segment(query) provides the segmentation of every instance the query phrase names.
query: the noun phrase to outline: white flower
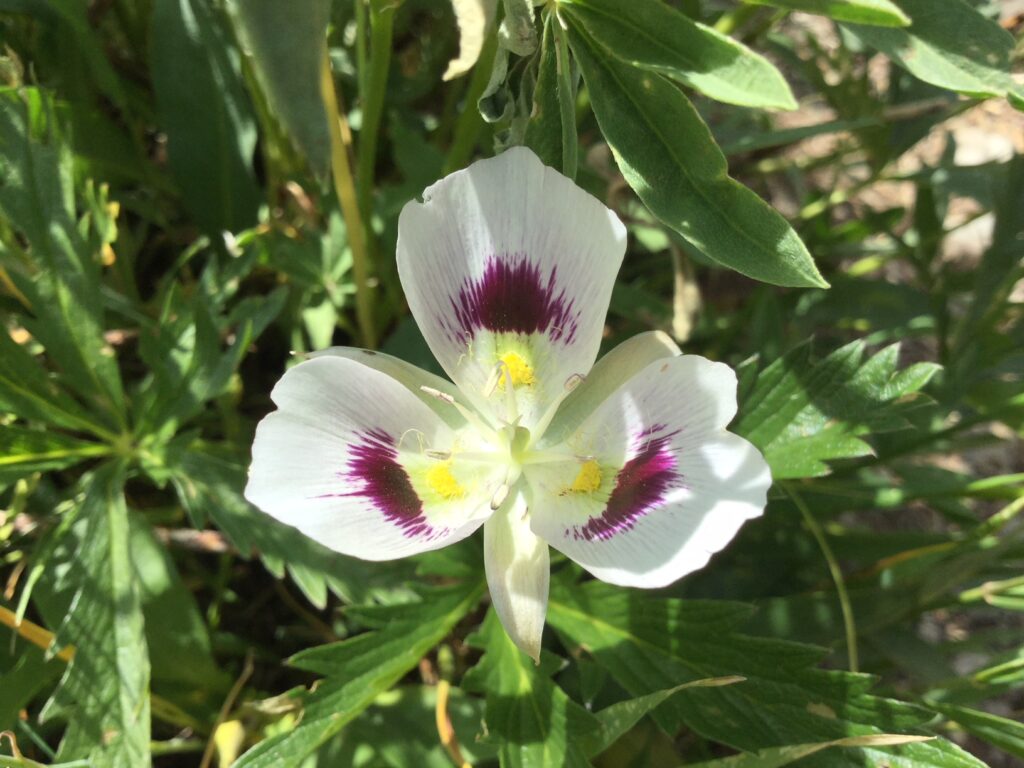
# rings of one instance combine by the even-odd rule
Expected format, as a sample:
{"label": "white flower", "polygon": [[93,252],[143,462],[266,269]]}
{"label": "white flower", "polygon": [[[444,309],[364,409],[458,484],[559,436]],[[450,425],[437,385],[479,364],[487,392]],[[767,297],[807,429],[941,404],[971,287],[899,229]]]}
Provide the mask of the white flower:
{"label": "white flower", "polygon": [[513,641],[537,660],[547,605],[550,544],[603,581],[633,587],[662,587],[699,568],[731,540],[745,520],[761,515],[771,480],[765,461],[751,444],[724,430],[736,412],[736,378],[729,366],[680,352],[664,333],[644,333],[619,346],[594,366],[614,280],[625,252],[626,230],[614,213],[521,147],[444,178],[404,208],[399,219],[398,266],[411,310],[430,347],[456,386],[388,355],[350,348],[328,349],[287,371],[271,395],[278,408],[258,425],[246,495],[257,507],[338,552],[369,560],[396,559],[452,544],[484,526],[486,573],[493,605]]}

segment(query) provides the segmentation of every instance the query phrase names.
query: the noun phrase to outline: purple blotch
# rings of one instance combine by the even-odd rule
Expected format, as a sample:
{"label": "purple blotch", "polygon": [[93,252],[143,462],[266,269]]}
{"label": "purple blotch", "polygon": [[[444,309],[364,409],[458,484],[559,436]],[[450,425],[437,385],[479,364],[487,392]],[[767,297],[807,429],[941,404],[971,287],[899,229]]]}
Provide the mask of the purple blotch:
{"label": "purple blotch", "polygon": [[545,279],[539,267],[522,254],[493,255],[487,262],[483,274],[478,278],[467,280],[451,300],[458,326],[457,334],[463,343],[469,343],[474,330],[482,328],[495,332],[524,333],[547,332],[552,340],[571,343],[575,337],[578,315],[564,290],[558,291],[555,266]]}
{"label": "purple blotch", "polygon": [[324,494],[316,498],[349,497],[366,497],[387,521],[397,526],[406,537],[433,539],[445,534],[447,530],[434,528],[428,523],[423,511],[422,502],[415,491],[405,470],[398,462],[394,438],[380,430],[371,430],[357,435],[344,471],[337,474],[347,481],[359,481],[362,485],[361,490],[342,493]]}
{"label": "purple blotch", "polygon": [[566,535],[581,540],[591,541],[596,540],[605,541],[620,533],[631,530],[639,519],[650,512],[661,502],[670,486],[679,478],[676,458],[670,443],[677,432],[655,436],[666,428],[661,424],[656,424],[638,433],[634,439],[634,454],[619,471],[614,488],[609,496],[605,511],[600,515],[589,519],[585,525],[572,527],[566,531]]}

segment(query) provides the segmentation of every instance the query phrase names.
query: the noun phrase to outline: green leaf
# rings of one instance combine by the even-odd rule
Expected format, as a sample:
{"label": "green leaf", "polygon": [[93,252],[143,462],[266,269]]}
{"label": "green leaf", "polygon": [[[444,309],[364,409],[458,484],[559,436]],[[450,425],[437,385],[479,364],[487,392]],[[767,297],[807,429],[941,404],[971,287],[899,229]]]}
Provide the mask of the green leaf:
{"label": "green leaf", "polygon": [[590,713],[574,702],[550,678],[562,664],[560,660],[544,652],[539,666],[517,648],[502,627],[495,612],[490,610],[478,634],[470,637],[470,643],[484,649],[484,656],[462,681],[465,689],[486,694],[485,740],[498,746],[502,768],[529,768],[533,766],[589,766],[582,740],[601,727]]}
{"label": "green leaf", "polygon": [[742,0],[748,4],[766,5],[789,10],[800,11],[825,16],[836,20],[861,24],[891,27],[900,27],[909,25],[911,20],[898,6],[889,0]]}
{"label": "green leaf", "polygon": [[930,84],[976,97],[1009,97],[1024,98],[1024,90],[1015,83],[1010,73],[1014,40],[1011,35],[962,0],[895,0],[901,9],[913,20],[910,27],[900,29],[853,25],[845,26],[865,43],[885,54],[916,77]]}
{"label": "green leaf", "polygon": [[928,706],[953,721],[970,734],[989,743],[1005,752],[1024,759],[1024,723],[966,707],[947,704],[929,702]]}
{"label": "green leaf", "polygon": [[667,689],[612,704],[596,713],[596,717],[602,727],[599,732],[584,738],[582,742],[585,753],[592,757],[606,750],[646,715],[678,692],[689,689],[705,687],[715,687],[743,682],[744,678],[737,676],[727,676],[692,681]]}
{"label": "green leaf", "polygon": [[553,16],[549,15],[545,23],[539,59],[536,83],[533,95],[533,105],[530,119],[526,128],[524,144],[532,149],[545,165],[558,169],[562,169],[562,123],[559,87],[558,67],[552,25],[558,23]]}
{"label": "green leaf", "polygon": [[892,345],[864,361],[864,342],[852,342],[819,361],[812,361],[809,343],[801,345],[763,370],[743,403],[740,416],[733,429],[748,439],[763,452],[775,479],[819,476],[831,472],[826,461],[870,455],[871,447],[861,438],[869,433],[894,430],[909,426],[902,415],[908,399],[926,385],[940,367],[930,363],[918,363],[900,371],[896,370],[900,345]]}
{"label": "green leaf", "polygon": [[222,231],[237,231],[255,223],[261,195],[251,166],[256,143],[256,125],[250,102],[242,84],[238,52],[233,47],[214,6],[200,0],[154,0],[152,18],[151,71],[160,125],[167,135],[167,148],[171,170],[179,187],[183,203],[197,224],[212,235],[219,236]]}
{"label": "green leaf", "polygon": [[24,324],[64,372],[66,385],[87,400],[113,426],[123,426],[124,399],[119,371],[111,347],[105,342],[99,264],[93,244],[79,229],[75,211],[71,153],[62,138],[51,98],[34,89],[0,91],[0,168],[5,182],[0,186],[0,214],[28,240],[28,257],[34,262],[28,274],[12,262],[12,278],[31,303],[32,315],[23,319]]}
{"label": "green leaf", "polygon": [[129,521],[124,495],[125,470],[121,464],[109,463],[84,480],[85,490],[78,518],[71,531],[75,551],[65,569],[59,569],[55,586],[58,593],[73,594],[65,616],[46,616],[54,607],[42,605],[49,625],[61,624],[57,632],[59,645],[74,644],[75,654],[56,693],[44,709],[41,720],[58,712],[68,718],[68,727],[58,756],[62,759],[89,759],[95,768],[140,768],[149,764],[150,717],[149,706],[149,667],[141,604],[130,557]]}
{"label": "green leaf", "polygon": [[[749,608],[733,603],[667,599],[643,596],[596,582],[554,585],[547,618],[568,647],[589,653],[632,696],[644,696],[673,684],[725,675],[741,675],[745,681],[722,687],[699,687],[668,699],[654,713],[655,720],[671,734],[683,725],[703,737],[745,751],[918,729],[930,714],[914,706],[869,695],[870,677],[815,668],[823,651],[810,646],[743,635],[735,630],[749,615]],[[981,768],[981,763],[942,739],[890,748],[863,746],[857,751],[846,751],[819,764],[833,768],[902,760],[908,765]]]}
{"label": "green leaf", "polygon": [[102,425],[96,423],[89,413],[57,385],[27,351],[18,344],[6,333],[0,333],[0,410],[6,411],[27,420],[35,420],[70,429],[82,431],[103,430]]}
{"label": "green leaf", "polygon": [[193,595],[182,582],[169,552],[160,542],[144,519],[134,515],[130,520],[130,551],[144,617],[147,644],[152,670],[151,676],[154,693],[201,722],[214,719],[231,686],[232,679],[215,661],[208,632]]}
{"label": "green leaf", "polygon": [[284,3],[273,0],[232,0],[231,6],[243,47],[252,60],[254,68],[272,112],[303,153],[316,174],[322,176],[326,174],[330,159],[330,141],[327,116],[320,90],[321,70],[326,49],[326,37],[331,5],[329,0],[306,0]]}
{"label": "green leaf", "polygon": [[83,461],[88,458],[106,455],[109,451],[108,447],[71,438],[52,431],[41,431],[0,424],[0,481],[14,480],[34,472],[62,469]]}
{"label": "green leaf", "polygon": [[46,657],[44,651],[23,641],[16,643],[7,642],[5,637],[5,641],[0,648],[0,666],[6,666],[4,657],[12,650],[13,663],[0,676],[0,730],[13,730],[22,709],[26,707],[38,693],[60,676],[65,667],[65,663],[59,659]]}
{"label": "green leaf", "polygon": [[393,606],[349,609],[353,613],[382,628],[344,641],[305,651],[292,658],[292,665],[327,677],[304,697],[301,719],[293,730],[267,739],[249,751],[235,764],[237,768],[285,768],[302,765],[306,757],[322,745],[371,704],[378,695],[392,686],[417,665],[421,658],[444,638],[452,629],[478,602],[483,592],[483,583],[468,581],[449,587],[426,590],[421,601]]}
{"label": "green leaf", "polygon": [[[926,741],[929,737],[880,734],[867,736],[852,737],[814,744],[805,744],[766,749],[740,755],[692,764],[692,768],[780,768],[830,748],[837,747],[887,746]],[[951,765],[951,763],[929,763],[934,766]],[[925,764],[915,763],[923,768]]]}
{"label": "green leaf", "polygon": [[786,286],[826,286],[804,244],[784,219],[754,193],[728,176],[726,161],[703,121],[681,91],[656,73],[640,71],[606,57],[574,20],[570,25],[571,47],[582,69],[597,120],[625,178],[651,212],[713,260],[756,279]]}
{"label": "green leaf", "polygon": [[563,0],[559,5],[559,13],[571,18],[585,30],[587,36],[604,48],[604,54],[634,66],[668,76],[714,99],[744,106],[793,110],[797,104],[782,74],[766,59],[735,40],[695,21],[659,0],[634,0],[626,6],[616,0]]}

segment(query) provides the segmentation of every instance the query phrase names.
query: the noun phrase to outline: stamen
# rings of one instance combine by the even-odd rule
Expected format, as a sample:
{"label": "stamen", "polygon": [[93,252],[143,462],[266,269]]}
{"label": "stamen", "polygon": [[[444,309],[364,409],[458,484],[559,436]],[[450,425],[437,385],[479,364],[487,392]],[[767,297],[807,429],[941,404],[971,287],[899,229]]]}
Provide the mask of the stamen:
{"label": "stamen", "polygon": [[559,408],[569,394],[577,388],[582,383],[585,378],[583,375],[577,373],[571,375],[566,381],[562,394],[551,403],[531,432],[533,439],[534,444],[542,437],[554,418]]}
{"label": "stamen", "polygon": [[428,449],[423,453],[430,458],[445,461],[449,460],[452,456],[451,451],[441,451]]}
{"label": "stamen", "polygon": [[505,483],[498,488],[491,500],[490,505],[491,510],[494,511],[498,510],[508,497],[510,490],[510,484]]}
{"label": "stamen", "polygon": [[492,442],[497,442],[498,438],[497,433],[490,427],[484,423],[478,415],[458,402],[453,396],[449,394],[428,386],[420,386],[419,389],[426,394],[436,398],[455,408],[458,413],[472,426],[482,435]]}

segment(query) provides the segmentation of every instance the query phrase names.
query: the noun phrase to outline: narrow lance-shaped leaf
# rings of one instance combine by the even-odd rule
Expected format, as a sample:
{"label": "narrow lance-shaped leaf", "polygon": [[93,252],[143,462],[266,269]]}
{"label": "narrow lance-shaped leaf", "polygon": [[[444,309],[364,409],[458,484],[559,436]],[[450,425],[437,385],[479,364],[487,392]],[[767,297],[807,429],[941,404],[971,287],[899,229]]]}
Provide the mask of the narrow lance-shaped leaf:
{"label": "narrow lance-shaped leaf", "polygon": [[326,174],[330,158],[330,141],[327,116],[320,90],[320,74],[330,12],[330,0],[294,0],[284,3],[277,0],[233,0],[230,4],[244,49],[251,57],[255,71],[272,111],[309,161],[310,167],[318,174]]}
{"label": "narrow lance-shaped leaf", "polygon": [[627,181],[653,213],[711,259],[755,279],[779,285],[800,287],[827,286],[801,239],[781,216],[749,189],[728,176],[726,160],[707,127],[679,89],[654,72],[643,72],[607,57],[573,20],[570,24],[570,43],[584,75],[597,121]]}
{"label": "narrow lance-shaped leaf", "polygon": [[[251,164],[256,144],[256,125],[251,104],[242,84],[237,50],[230,44],[216,9],[201,0],[154,0],[152,19],[151,72],[160,125],[166,133],[170,168],[181,191],[183,203],[199,226],[217,236],[223,231],[237,231],[254,223],[261,196]],[[290,23],[282,26],[278,32],[289,29]]]}
{"label": "narrow lance-shaped leaf", "polygon": [[558,11],[581,25],[589,37],[604,49],[604,54],[635,66],[668,76],[714,99],[744,106],[780,109],[795,109],[797,104],[782,74],[766,59],[735,40],[693,20],[659,0],[632,0],[627,4],[612,0],[562,0]]}
{"label": "narrow lance-shaped leaf", "polygon": [[911,26],[904,28],[889,28],[861,25],[843,25],[866,44],[882,52],[917,78],[939,87],[977,97],[1008,97],[1019,109],[1024,103],[1024,89],[1014,81],[1010,73],[1014,41],[1012,36],[962,0],[894,0],[912,21]]}
{"label": "narrow lance-shaped leaf", "polygon": [[764,5],[821,15],[837,20],[861,24],[895,27],[907,26],[911,21],[900,8],[890,0],[742,0],[748,4]]}
{"label": "narrow lance-shaped leaf", "polygon": [[0,482],[19,478],[34,472],[54,470],[69,467],[90,457],[102,456],[110,452],[107,446],[78,440],[53,431],[41,431],[6,425],[0,427]]}

